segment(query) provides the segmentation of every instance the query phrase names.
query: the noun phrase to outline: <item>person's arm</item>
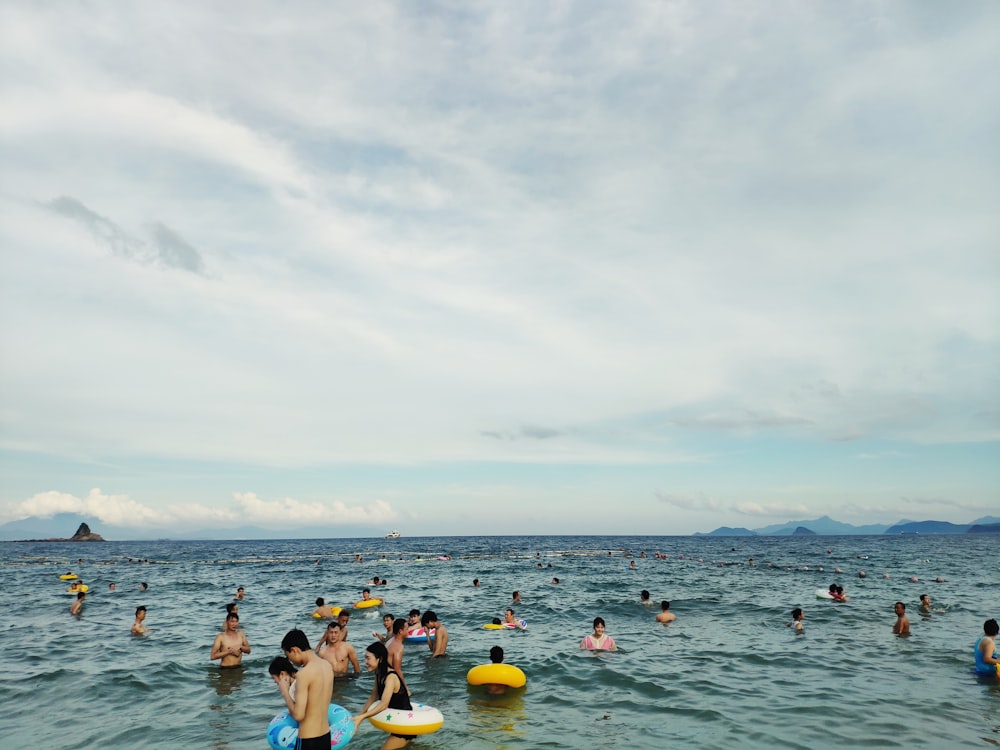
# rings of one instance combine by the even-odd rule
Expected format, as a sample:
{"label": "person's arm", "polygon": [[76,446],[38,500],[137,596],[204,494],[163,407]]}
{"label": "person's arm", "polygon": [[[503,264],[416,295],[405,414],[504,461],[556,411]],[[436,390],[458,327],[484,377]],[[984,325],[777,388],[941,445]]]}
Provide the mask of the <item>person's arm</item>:
{"label": "person's arm", "polygon": [[349,659],[354,671],[355,676],[359,676],[361,672],[355,648],[352,646],[350,646],[348,655]]}
{"label": "person's arm", "polygon": [[250,654],[251,652],[251,648],[249,644],[245,633],[243,633],[242,638],[240,649],[241,653]]}
{"label": "person's arm", "polygon": [[979,642],[979,649],[982,653],[984,664],[996,665],[1000,662],[995,656],[995,640],[984,638]]}
{"label": "person's arm", "polygon": [[321,648],[326,642],[327,635],[325,631],[320,639],[317,643],[313,651],[319,656]]}
{"label": "person's arm", "polygon": [[221,634],[216,636],[212,649],[210,659],[211,660],[221,659],[225,655],[225,651],[223,648],[223,638]]}
{"label": "person's arm", "polygon": [[373,689],[372,694],[362,711],[353,718],[357,726],[366,718],[373,716],[388,707],[392,696],[401,687],[398,678],[395,674],[391,673],[386,677],[386,682],[381,696],[377,696],[376,690]]}

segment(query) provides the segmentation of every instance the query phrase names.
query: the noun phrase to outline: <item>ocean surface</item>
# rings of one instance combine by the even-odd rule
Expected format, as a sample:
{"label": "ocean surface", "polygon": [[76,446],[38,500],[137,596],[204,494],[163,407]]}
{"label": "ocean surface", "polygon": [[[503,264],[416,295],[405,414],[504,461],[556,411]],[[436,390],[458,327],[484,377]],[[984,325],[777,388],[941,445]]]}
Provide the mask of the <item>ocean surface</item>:
{"label": "ocean surface", "polygon": [[[190,542],[0,543],[0,653],[0,748],[266,748],[265,727],[284,704],[266,669],[287,629],[301,628],[315,644],[325,624],[310,617],[317,595],[342,606],[351,604],[375,574],[388,579],[385,608],[353,611],[348,638],[361,655],[386,611],[404,617],[410,608],[434,609],[450,631],[449,658],[430,660],[425,646],[406,645],[403,672],[416,700],[438,707],[446,718],[442,731],[419,738],[411,747],[428,749],[525,748],[949,748],[1000,745],[1000,683],[973,675],[973,647],[985,619],[1000,616],[1000,559],[997,536],[742,537],[478,537]],[[221,672],[207,657],[238,585],[247,590],[239,612],[252,649],[243,670]],[[496,697],[466,685],[466,672],[486,661],[492,645],[504,646],[507,662],[524,669],[528,686]],[[334,701],[353,711],[360,709],[373,685],[369,674],[355,680],[337,680]],[[620,650],[609,654],[578,649],[596,615],[603,617]],[[516,615],[529,623],[525,632],[483,630],[482,626],[510,605],[513,590],[522,592]],[[60,573],[75,572],[91,587],[82,616],[74,618]],[[906,602],[913,636],[892,636],[894,601]],[[366,722],[349,747],[378,749],[386,736]],[[842,583],[851,601],[841,604],[816,599],[815,591],[834,582]],[[147,636],[129,635],[136,605],[147,605]],[[786,625],[795,606],[806,610],[805,635],[797,637]],[[678,619],[666,628],[653,621],[664,598]],[[929,593],[938,612],[924,617],[917,611],[919,594]],[[640,605],[640,590],[650,590],[655,607]]]}

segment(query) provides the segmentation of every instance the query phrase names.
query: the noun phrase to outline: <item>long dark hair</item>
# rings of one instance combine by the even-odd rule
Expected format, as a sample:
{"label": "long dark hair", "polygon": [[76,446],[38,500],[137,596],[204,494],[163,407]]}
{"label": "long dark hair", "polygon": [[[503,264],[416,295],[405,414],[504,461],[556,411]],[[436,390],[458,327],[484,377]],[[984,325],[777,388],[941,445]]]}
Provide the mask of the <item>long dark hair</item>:
{"label": "long dark hair", "polygon": [[372,654],[378,661],[375,672],[377,681],[381,684],[384,684],[389,671],[388,654],[387,650],[384,644],[376,640],[366,648],[366,651]]}

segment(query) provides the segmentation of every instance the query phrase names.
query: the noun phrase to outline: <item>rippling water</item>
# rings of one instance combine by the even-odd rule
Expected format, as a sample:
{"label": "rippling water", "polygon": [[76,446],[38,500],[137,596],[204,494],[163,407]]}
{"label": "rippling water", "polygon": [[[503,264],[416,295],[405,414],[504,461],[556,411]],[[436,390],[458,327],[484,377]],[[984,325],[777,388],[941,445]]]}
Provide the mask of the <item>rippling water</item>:
{"label": "rippling water", "polygon": [[[416,699],[441,709],[445,728],[412,744],[416,748],[474,748],[975,747],[1000,744],[1000,685],[974,677],[972,648],[986,618],[1000,616],[1000,563],[995,536],[752,538],[640,537],[510,537],[201,542],[123,542],[99,544],[0,543],[0,638],[5,668],[0,676],[0,748],[268,748],[263,732],[283,704],[265,669],[288,628],[303,628],[313,643],[324,626],[309,616],[317,595],[342,606],[360,598],[360,590],[375,574],[389,579],[386,609],[354,611],[349,638],[361,654],[386,610],[403,617],[411,607],[436,610],[450,630],[449,658],[430,661],[424,646],[407,645],[403,671]],[[224,607],[239,584],[247,588],[239,613],[253,650],[242,672],[221,672],[208,661],[210,645],[223,624]],[[529,678],[527,688],[495,697],[467,686],[464,675],[498,643]],[[620,652],[596,654],[577,649],[594,616],[603,616]],[[527,632],[485,631],[480,626],[503,612],[516,588],[523,594],[516,613],[530,623]],[[72,618],[60,573],[76,571],[91,587],[82,618]],[[336,683],[334,700],[353,711],[365,702],[373,681],[367,676]],[[892,636],[893,602],[906,601],[914,634],[906,640]],[[846,605],[816,600],[814,592],[838,580],[852,599]],[[350,747],[379,748],[385,735],[366,723]],[[784,625],[796,605],[806,609],[805,637],[796,637]],[[148,606],[147,637],[129,636],[135,606]],[[678,621],[666,628],[653,621],[660,599],[669,599]],[[924,618],[917,613],[918,595],[927,592],[944,611]],[[650,590],[655,608],[639,605],[639,591]],[[630,570],[623,549],[635,554],[637,570]],[[451,562],[427,559],[452,554]]]}

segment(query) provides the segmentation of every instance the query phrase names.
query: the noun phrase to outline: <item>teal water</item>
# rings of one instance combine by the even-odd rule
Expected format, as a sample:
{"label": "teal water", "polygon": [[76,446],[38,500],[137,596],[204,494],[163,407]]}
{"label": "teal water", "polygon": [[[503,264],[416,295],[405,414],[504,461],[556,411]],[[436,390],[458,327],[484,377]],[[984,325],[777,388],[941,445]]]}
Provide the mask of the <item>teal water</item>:
{"label": "teal water", "polygon": [[[871,537],[752,538],[656,537],[505,537],[187,542],[111,542],[103,544],[0,543],[0,645],[5,667],[0,674],[0,748],[267,748],[264,729],[283,703],[266,669],[287,629],[299,627],[315,642],[324,626],[309,616],[317,595],[342,606],[354,601],[374,574],[388,579],[386,608],[353,612],[348,639],[362,653],[386,610],[403,617],[411,607],[436,610],[451,633],[448,659],[430,660],[425,646],[407,645],[403,668],[414,698],[442,710],[445,728],[410,745],[416,749],[561,748],[981,747],[1000,744],[1000,685],[972,674],[972,649],[986,618],[1000,616],[1000,559],[995,536]],[[210,646],[224,619],[224,607],[240,584],[247,589],[240,616],[253,650],[240,673],[221,672],[208,661]],[[529,678],[527,688],[496,697],[466,686],[465,674],[498,643]],[[480,626],[503,612],[516,588],[522,592],[517,614],[530,623],[527,632],[487,631]],[[621,651],[596,655],[577,648],[599,614]],[[73,618],[59,573],[78,572],[91,589],[82,617]],[[337,681],[334,700],[352,711],[360,708],[371,690],[372,678]],[[903,640],[890,634],[895,600],[906,602],[913,636]],[[380,747],[385,735],[366,723],[349,747],[361,750]],[[814,591],[840,581],[851,598],[847,605],[818,600]],[[796,637],[784,626],[796,605],[806,609],[805,636]],[[660,599],[669,599],[678,620],[667,628],[653,621]],[[134,608],[147,605],[147,637],[130,637]],[[918,612],[918,595],[927,592],[944,611],[924,618]],[[657,607],[639,605],[639,591],[648,588]],[[625,550],[634,556],[637,570],[629,570]],[[445,554],[451,561],[422,560]]]}

